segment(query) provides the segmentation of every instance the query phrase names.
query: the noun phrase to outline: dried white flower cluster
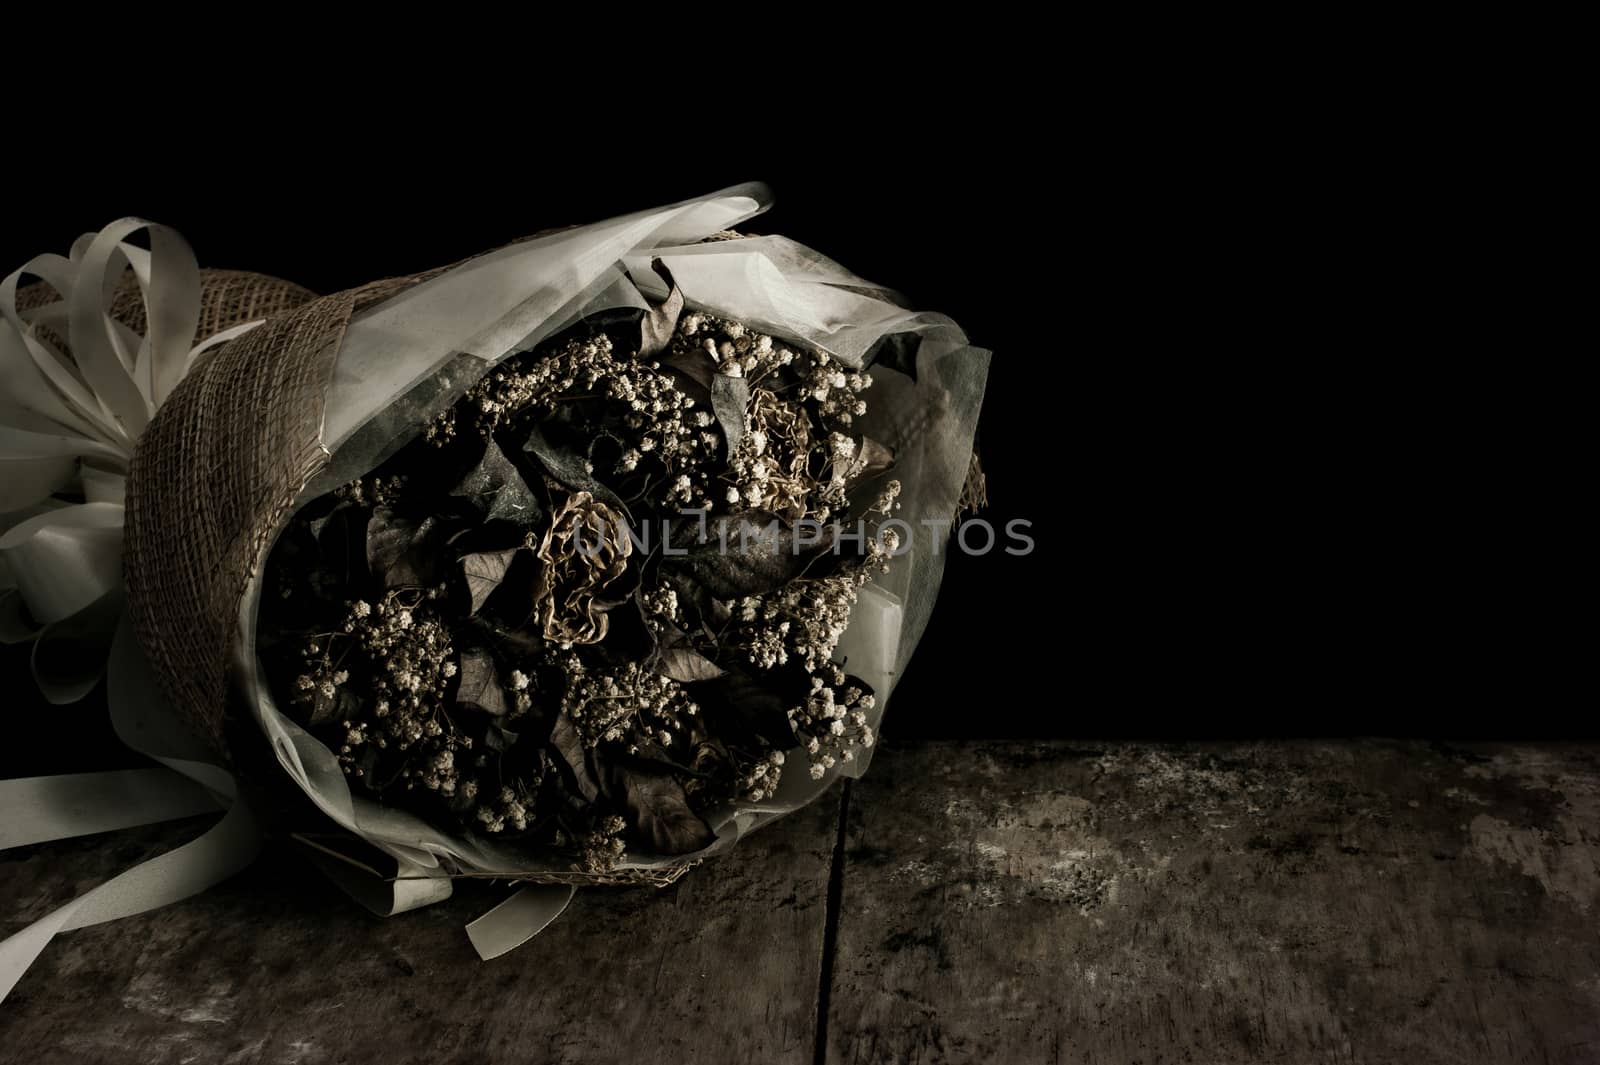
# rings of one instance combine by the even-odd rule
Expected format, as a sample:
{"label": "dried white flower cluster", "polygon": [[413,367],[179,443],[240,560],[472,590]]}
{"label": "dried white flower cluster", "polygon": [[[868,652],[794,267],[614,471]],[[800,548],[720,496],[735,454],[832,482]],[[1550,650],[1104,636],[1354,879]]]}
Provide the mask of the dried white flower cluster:
{"label": "dried white flower cluster", "polygon": [[[751,664],[766,670],[789,663],[791,655],[800,659],[809,673],[818,673],[830,664],[838,642],[846,630],[861,587],[868,583],[874,574],[888,572],[889,562],[900,543],[898,531],[890,526],[864,538],[864,554],[860,560],[825,578],[797,578],[782,588],[766,595],[745,597],[734,604],[735,629],[730,635],[731,645],[743,650]],[[886,514],[895,509],[901,486],[898,481],[889,481],[867,513]]]}
{"label": "dried white flower cluster", "polygon": [[758,802],[774,794],[781,778],[782,768],[786,760],[785,754],[778,750],[772,750],[744,770],[738,784],[739,791],[747,801]]}
{"label": "dried white flower cluster", "polygon": [[[890,526],[864,538],[864,555],[827,577],[799,577],[773,593],[746,597],[733,604],[734,626],[726,638],[729,645],[742,651],[753,666],[769,670],[798,660],[812,676],[813,690],[806,703],[789,711],[792,726],[811,758],[811,775],[817,779],[837,762],[854,760],[853,746],[871,746],[874,737],[865,713],[874,706],[874,697],[853,686],[844,687],[848,678],[832,659],[847,628],[861,588],[877,573],[887,572],[891,558],[899,546],[898,531]],[[888,515],[899,506],[900,482],[891,479],[866,511],[866,515]]]}
{"label": "dried white flower cluster", "polygon": [[393,504],[405,489],[407,478],[401,474],[386,478],[379,476],[355,480],[334,490],[334,497],[359,506],[385,506]]}
{"label": "dried white flower cluster", "polygon": [[824,352],[814,352],[809,362],[802,367],[803,381],[802,388],[809,399],[815,403],[817,412],[825,424],[831,426],[849,426],[855,417],[866,413],[866,402],[859,397],[859,393],[871,387],[872,381],[870,374],[845,368]]}
{"label": "dried white flower cluster", "polygon": [[676,681],[641,668],[638,664],[630,661],[614,672],[591,672],[576,655],[569,655],[560,662],[566,674],[566,688],[560,704],[587,746],[632,739],[628,753],[636,753],[639,740],[653,741],[666,748],[681,739],[688,724],[685,718],[697,716],[699,708]]}
{"label": "dried white flower cluster", "polygon": [[670,628],[681,628],[682,614],[677,593],[669,584],[661,583],[653,590],[641,593],[640,602],[642,613],[646,626],[659,637]]}
{"label": "dried white flower cluster", "polygon": [[875,706],[875,697],[852,685],[846,687],[846,677],[842,670],[834,666],[830,683],[821,676],[813,676],[813,690],[804,704],[788,711],[792,728],[810,759],[810,776],[819,780],[827,770],[840,763],[849,763],[855,759],[855,747],[870,748],[875,742],[874,732],[867,722],[867,713]]}
{"label": "dried white flower cluster", "polygon": [[[519,780],[516,787],[503,786],[492,800],[480,801],[477,806],[477,818],[483,830],[489,833],[500,833],[509,828],[514,831],[526,831],[539,779],[535,777],[529,780]],[[477,785],[472,785],[474,792]]]}
{"label": "dried white flower cluster", "polygon": [[[509,418],[543,418],[563,402],[603,398],[626,407],[621,424],[631,433],[611,474],[635,473],[648,457],[654,457],[664,472],[667,500],[685,506],[711,507],[711,463],[723,443],[710,412],[695,409],[695,400],[678,389],[671,375],[656,361],[644,361],[616,352],[610,337],[602,334],[573,340],[548,357],[493,371],[469,391],[466,398],[482,435],[491,434]],[[453,432],[453,408],[434,425],[428,438],[442,443]]]}
{"label": "dried white flower cluster", "polygon": [[787,402],[766,387],[753,390],[745,418],[746,433],[728,464],[727,476],[731,481],[724,494],[730,510],[748,507],[769,511],[794,521],[804,517],[810,509],[807,496],[819,484],[809,471],[813,439],[808,417],[801,404]]}
{"label": "dried white flower cluster", "polygon": [[628,825],[621,817],[608,816],[601,819],[596,826],[581,842],[579,860],[572,865],[573,870],[592,873],[604,873],[613,869],[624,853],[625,845],[622,835]]}
{"label": "dried white flower cluster", "polygon": [[[437,590],[393,591],[373,605],[361,600],[349,604],[342,632],[325,633],[308,641],[302,653],[308,670],[296,679],[297,700],[312,703],[315,722],[318,705],[332,710],[349,704],[360,709],[340,723],[345,732],[337,752],[341,766],[348,775],[359,778],[366,775],[366,748],[416,750],[410,767],[401,771],[409,789],[419,784],[446,797],[456,795],[459,778],[455,752],[472,747],[471,739],[457,731],[445,709],[445,689],[457,670],[448,628],[430,613],[426,601],[437,596]],[[346,658],[357,653],[371,672],[359,699],[337,701],[338,689],[349,679]]]}
{"label": "dried white flower cluster", "polygon": [[820,578],[802,578],[765,597],[745,597],[735,607],[735,617],[740,623],[734,631],[734,645],[744,649],[753,665],[768,669],[788,663],[792,654],[802,659],[807,671],[813,673],[829,663],[858,597],[858,585],[853,574]]}
{"label": "dried white flower cluster", "polygon": [[732,377],[759,380],[781,367],[791,365],[800,357],[795,351],[774,341],[772,337],[757,333],[740,322],[720,318],[704,312],[695,312],[682,316],[672,343],[673,353],[679,355],[695,350],[702,351],[710,358],[718,373]]}
{"label": "dried white flower cluster", "polygon": [[792,348],[770,336],[756,332],[740,322],[697,311],[682,317],[671,348],[677,356],[692,351],[702,351],[711,359],[717,373],[751,380],[752,387],[785,367],[796,379],[797,397],[817,404],[815,408],[828,424],[849,425],[854,417],[865,413],[866,406],[857,394],[871,387],[871,375],[848,368],[826,352],[805,348]]}
{"label": "dried white flower cluster", "polygon": [[[845,504],[845,488],[864,463],[854,440],[840,431],[868,409],[859,394],[871,386],[871,375],[845,367],[824,351],[791,348],[738,322],[696,312],[682,318],[672,344],[675,358],[690,358],[703,353],[718,374],[748,379],[751,385],[743,439],[729,461],[723,489],[717,501],[731,509],[760,508],[793,520],[804,517],[825,520]],[[813,421],[828,433],[820,438],[812,429]],[[812,473],[816,466],[823,468],[819,478]]]}

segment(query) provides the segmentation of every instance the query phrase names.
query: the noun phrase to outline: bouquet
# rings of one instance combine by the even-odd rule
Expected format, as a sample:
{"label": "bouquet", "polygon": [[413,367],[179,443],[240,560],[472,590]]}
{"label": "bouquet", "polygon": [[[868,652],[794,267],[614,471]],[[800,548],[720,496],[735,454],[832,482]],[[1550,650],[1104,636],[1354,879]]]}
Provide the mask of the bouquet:
{"label": "bouquet", "polygon": [[[275,279],[199,272],[179,238],[153,226],[148,252],[125,239],[145,223],[125,222],[26,268],[49,283],[18,293],[16,273],[0,289],[7,320],[6,457],[35,472],[6,490],[7,631],[33,637],[39,683],[58,700],[81,696],[107,659],[113,719],[126,739],[176,768],[195,797],[230,812],[178,865],[185,875],[109,908],[131,913],[202,887],[248,859],[260,815],[295,826],[321,866],[376,911],[392,913],[444,897],[458,876],[500,877],[530,885],[468,929],[481,954],[491,957],[535,934],[582,884],[667,881],[866,767],[885,704],[926,623],[937,591],[945,539],[974,469],[973,434],[989,357],[945,317],[903,309],[897,297],[791,240],[733,231],[767,206],[764,187],[746,186],[669,207],[536,236],[446,268],[319,298]],[[270,814],[285,795],[305,796],[328,818],[320,831]],[[92,896],[49,931],[102,919]],[[159,806],[187,810],[164,782]]]}

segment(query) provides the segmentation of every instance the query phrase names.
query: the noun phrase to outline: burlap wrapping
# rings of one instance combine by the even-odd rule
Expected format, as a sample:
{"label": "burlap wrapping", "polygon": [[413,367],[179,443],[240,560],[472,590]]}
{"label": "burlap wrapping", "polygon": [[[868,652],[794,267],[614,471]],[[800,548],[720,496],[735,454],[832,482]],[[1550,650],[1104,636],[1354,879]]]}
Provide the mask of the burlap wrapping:
{"label": "burlap wrapping", "polygon": [[128,605],[133,624],[160,684],[179,712],[225,755],[226,677],[241,599],[268,545],[303,487],[330,459],[320,440],[325,399],[340,343],[352,314],[427,277],[431,273],[389,280],[299,303],[218,348],[187,375],[159,409],[136,446],[128,477],[123,549]]}
{"label": "burlap wrapping", "polygon": [[[229,315],[278,307],[263,325],[214,349],[185,377],[158,410],[136,446],[128,477],[123,552],[128,606],[133,624],[160,686],[180,714],[226,758],[227,673],[243,594],[302,489],[331,459],[320,440],[327,391],[345,330],[353,314],[462,264],[453,263],[404,277],[385,279],[320,298],[299,287],[257,275],[212,272],[288,286],[277,291],[208,281],[197,340],[262,313],[227,320]],[[567,227],[556,227],[521,239],[530,240]]]}

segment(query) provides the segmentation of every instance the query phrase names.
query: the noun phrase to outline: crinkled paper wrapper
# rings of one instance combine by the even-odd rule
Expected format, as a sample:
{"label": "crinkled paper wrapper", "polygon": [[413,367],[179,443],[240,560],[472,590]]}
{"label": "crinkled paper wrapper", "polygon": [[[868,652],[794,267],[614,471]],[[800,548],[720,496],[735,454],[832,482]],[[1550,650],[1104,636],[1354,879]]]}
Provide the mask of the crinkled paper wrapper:
{"label": "crinkled paper wrapper", "polygon": [[[663,209],[543,236],[470,261],[354,317],[349,326],[329,390],[323,436],[332,462],[303,492],[300,505],[376,468],[501,360],[525,351],[589,314],[661,301],[667,292],[649,262],[662,259],[682,290],[689,307],[747,323],[780,338],[811,344],[858,368],[878,338],[903,332],[919,337],[916,380],[894,371],[875,374],[868,412],[855,427],[894,448],[908,547],[886,575],[865,586],[837,652],[879,694],[869,722],[874,728],[929,619],[942,575],[947,535],[968,470],[990,353],[970,345],[956,324],[942,315],[907,311],[890,291],[861,279],[820,254],[780,235],[702,241],[766,210],[768,190],[754,184]],[[373,908],[404,909],[447,895],[450,875],[517,876],[567,872],[567,868],[469,833],[449,833],[408,812],[351,792],[333,751],[284,713],[273,697],[254,652],[260,589],[259,573],[242,603],[236,676],[247,705],[287,773],[329,818],[399,861],[396,898]],[[660,870],[727,850],[743,835],[817,798],[839,775],[858,777],[867,769],[870,751],[814,780],[802,772],[785,773],[774,796],[758,802],[733,802],[708,818],[716,840],[699,853],[668,857],[629,851],[619,870]],[[359,895],[360,883],[341,877]]]}

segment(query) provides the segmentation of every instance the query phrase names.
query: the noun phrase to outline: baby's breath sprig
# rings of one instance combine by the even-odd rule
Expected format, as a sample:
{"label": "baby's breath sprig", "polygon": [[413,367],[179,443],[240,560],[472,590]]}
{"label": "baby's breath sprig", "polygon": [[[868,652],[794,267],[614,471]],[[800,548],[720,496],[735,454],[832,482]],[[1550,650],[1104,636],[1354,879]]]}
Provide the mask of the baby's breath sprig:
{"label": "baby's breath sprig", "polygon": [[[613,407],[618,423],[611,432],[622,446],[613,468],[604,472],[613,475],[641,472],[652,463],[667,504],[711,508],[711,465],[723,446],[711,412],[697,408],[694,398],[682,392],[657,360],[641,360],[617,351],[611,338],[603,334],[573,339],[553,353],[537,358],[515,360],[491,372],[468,392],[464,402],[480,433],[488,435],[507,425],[534,422],[554,412],[561,404],[579,400],[603,400]],[[453,409],[430,425],[431,439],[444,439],[456,430]]]}
{"label": "baby's breath sprig", "polygon": [[671,628],[681,628],[683,618],[678,596],[676,590],[666,583],[660,583],[650,591],[641,593],[640,598],[643,619],[647,628],[658,637],[665,633]]}
{"label": "baby's breath sprig", "polygon": [[682,740],[691,719],[699,714],[699,707],[676,681],[642,668],[632,661],[612,671],[592,672],[577,655],[569,655],[560,661],[566,676],[566,689],[560,704],[587,746],[593,747],[603,742],[629,742],[629,754],[636,753],[641,740],[669,747]]}
{"label": "baby's breath sprig", "polygon": [[813,779],[818,779],[837,764],[853,762],[857,748],[870,748],[877,738],[866,717],[876,704],[874,696],[853,685],[847,685],[847,679],[842,670],[834,666],[831,677],[813,676],[813,691],[803,704],[788,711],[791,725],[810,760],[809,772]]}
{"label": "baby's breath sprig", "polygon": [[577,862],[573,864],[572,870],[590,873],[606,873],[615,868],[625,851],[625,842],[622,837],[627,827],[626,821],[619,816],[608,815],[597,819],[595,827],[582,838]]}
{"label": "baby's breath sprig", "polygon": [[776,792],[786,758],[784,751],[770,750],[745,768],[739,777],[738,788],[745,801],[758,802],[771,796]]}
{"label": "baby's breath sprig", "polygon": [[[446,798],[456,796],[460,779],[456,753],[471,748],[473,740],[456,728],[445,706],[445,691],[457,668],[448,628],[432,611],[430,601],[440,595],[440,589],[391,591],[375,603],[359,600],[349,602],[341,630],[310,637],[302,653],[308,669],[295,680],[299,700],[309,702],[334,697],[341,688],[354,697],[336,705],[357,708],[339,722],[344,731],[336,752],[341,767],[350,777],[363,778],[384,754],[401,764],[396,778],[409,790],[419,785]],[[347,685],[354,669],[360,673],[361,685]],[[381,782],[368,780],[369,785],[381,789]]]}
{"label": "baby's breath sprig", "polygon": [[[861,588],[875,575],[887,572],[891,559],[900,546],[899,531],[892,526],[874,530],[864,538],[865,555],[842,566],[839,572],[825,577],[799,577],[774,592],[741,598],[734,605],[735,625],[729,637],[730,644],[744,653],[750,663],[764,670],[786,665],[793,657],[802,662],[807,672],[814,674],[827,668],[847,627]],[[864,513],[888,515],[898,506],[899,481],[890,481]]]}
{"label": "baby's breath sprig", "polygon": [[403,475],[392,475],[388,477],[374,476],[355,480],[334,490],[333,495],[340,500],[362,506],[388,506],[397,501],[405,490],[408,479]]}
{"label": "baby's breath sprig", "polygon": [[845,432],[868,408],[860,394],[872,386],[871,374],[847,367],[824,351],[785,345],[740,323],[699,312],[683,317],[672,345],[677,359],[707,358],[714,373],[748,379],[750,390],[743,437],[731,457],[718,503],[731,508],[760,508],[793,520],[807,517],[823,522],[845,505],[849,480],[860,468],[856,441]]}

